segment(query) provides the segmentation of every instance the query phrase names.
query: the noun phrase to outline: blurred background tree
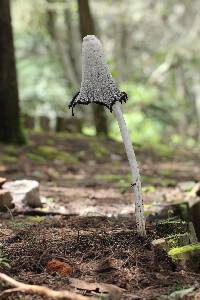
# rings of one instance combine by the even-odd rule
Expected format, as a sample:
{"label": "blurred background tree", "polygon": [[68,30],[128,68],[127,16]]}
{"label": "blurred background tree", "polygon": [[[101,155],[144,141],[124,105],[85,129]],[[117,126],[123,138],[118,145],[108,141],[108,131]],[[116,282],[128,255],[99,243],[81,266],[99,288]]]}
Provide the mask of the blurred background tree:
{"label": "blurred background tree", "polygon": [[[96,33],[103,43],[112,73],[122,89],[128,93],[129,101],[124,107],[127,121],[134,142],[150,145],[158,145],[162,144],[175,145],[182,143],[193,148],[200,141],[200,80],[199,76],[200,58],[200,25],[199,14],[200,4],[198,0],[189,1],[185,0],[162,1],[145,0],[127,1],[111,0],[103,1],[93,0],[88,1],[80,0],[38,0],[32,1],[12,0],[12,15],[15,40],[21,109],[23,113],[38,120],[41,116],[49,116],[51,128],[55,128],[56,122],[63,123],[66,130],[70,128],[71,114],[66,107],[72,97],[80,89],[81,71],[81,42],[80,38],[89,33]],[[119,138],[117,127],[110,113],[95,105],[91,108],[87,107],[80,107],[76,114],[82,126],[77,126],[83,133],[92,135],[102,133],[109,135],[114,138]]]}
{"label": "blurred background tree", "polygon": [[23,143],[23,138],[20,125],[19,100],[18,95],[18,90],[16,72],[15,59],[12,28],[11,22],[10,7],[10,3],[6,0],[2,0],[0,3],[0,42],[1,46],[0,59],[0,141],[10,143],[12,142],[17,143]]}

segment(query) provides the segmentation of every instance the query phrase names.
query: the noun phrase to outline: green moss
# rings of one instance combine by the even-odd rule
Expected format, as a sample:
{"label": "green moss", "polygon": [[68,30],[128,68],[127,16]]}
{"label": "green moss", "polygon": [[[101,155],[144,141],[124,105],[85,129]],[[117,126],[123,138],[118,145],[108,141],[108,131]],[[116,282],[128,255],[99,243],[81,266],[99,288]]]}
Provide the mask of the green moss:
{"label": "green moss", "polygon": [[0,161],[6,163],[16,163],[17,162],[17,158],[13,156],[7,155],[3,155],[0,157]]}
{"label": "green moss", "polygon": [[109,151],[108,150],[105,146],[98,142],[93,141],[91,142],[90,143],[90,147],[91,149],[94,153],[96,158],[99,159],[103,158],[104,157],[109,155]]}
{"label": "green moss", "polygon": [[152,185],[156,184],[157,185],[159,184],[161,186],[176,185],[176,180],[175,180],[171,178],[165,178],[159,177],[158,179],[158,176],[154,177],[150,176],[141,176],[142,182],[143,183],[148,185]]}
{"label": "green moss", "polygon": [[158,144],[159,145],[154,145],[153,149],[152,149],[155,154],[160,156],[161,158],[165,160],[172,157],[174,155],[173,151],[168,145]]}
{"label": "green moss", "polygon": [[124,179],[120,179],[118,183],[117,181],[117,186],[118,190],[122,193],[126,192],[127,190],[130,186],[130,182],[128,182],[128,181]]}
{"label": "green moss", "polygon": [[170,236],[165,239],[168,246],[168,249],[171,249],[177,247],[181,247],[189,244],[190,242],[190,234],[186,232],[187,233],[172,235],[174,236]]}
{"label": "green moss", "polygon": [[185,224],[185,222],[183,222],[172,219],[173,220],[165,220],[160,223],[161,224],[177,224],[181,223]]}
{"label": "green moss", "polygon": [[46,145],[44,146],[40,146],[36,149],[36,153],[41,156],[47,159],[53,159],[57,156],[58,152],[58,150],[51,146]]}
{"label": "green moss", "polygon": [[14,222],[12,223],[8,226],[12,229],[14,229],[26,227],[26,224],[21,222]]}
{"label": "green moss", "polygon": [[149,192],[153,192],[157,189],[152,185],[146,185],[148,186],[143,186],[142,188],[142,192],[145,193]]}
{"label": "green moss", "polygon": [[100,181],[104,183],[116,183],[117,186],[122,188],[124,187],[128,188],[130,186],[131,182],[131,177],[128,173],[127,175],[121,174],[99,174],[94,177],[96,181]]}
{"label": "green moss", "polygon": [[162,176],[171,176],[173,172],[173,170],[172,169],[168,169],[167,168],[159,170],[159,174]]}
{"label": "green moss", "polygon": [[27,157],[30,159],[39,163],[45,163],[46,161],[44,158],[36,154],[32,153],[27,153]]}
{"label": "green moss", "polygon": [[67,163],[74,164],[78,162],[78,158],[74,156],[67,152],[60,150],[58,150],[55,148],[54,147],[45,145],[46,146],[40,146],[36,149],[35,153],[36,152],[37,157],[41,157],[44,160],[54,160],[61,161]]}
{"label": "green moss", "polygon": [[144,204],[144,209],[148,209],[153,208],[153,204]]}
{"label": "green moss", "polygon": [[62,139],[66,141],[68,139],[74,139],[72,140],[77,139],[75,140],[80,139],[84,139],[84,136],[80,133],[76,133],[64,132],[61,132],[57,133],[57,136]]}
{"label": "green moss", "polygon": [[117,182],[122,179],[122,175],[116,174],[99,174],[95,176],[95,180],[98,181],[100,181],[104,183],[108,183]]}
{"label": "green moss", "polygon": [[161,237],[165,237],[177,234],[183,234],[187,232],[188,230],[188,223],[183,221],[175,220],[166,220],[161,222],[156,225],[156,230],[159,236]]}
{"label": "green moss", "polygon": [[45,219],[45,217],[43,216],[28,216],[23,219],[23,223],[22,221],[17,221],[19,220],[14,221],[9,224],[9,228],[13,229],[17,229],[26,227],[34,223],[38,223],[44,221]]}
{"label": "green moss", "polygon": [[55,158],[56,160],[71,164],[75,164],[79,162],[78,158],[74,156],[69,153],[63,151],[59,151],[57,154],[56,158]]}
{"label": "green moss", "polygon": [[179,255],[182,254],[189,252],[200,251],[200,243],[195,243],[197,244],[190,244],[185,246],[172,248],[168,253],[168,255],[174,257]]}
{"label": "green moss", "polygon": [[55,141],[51,139],[50,138],[47,142],[47,144],[51,146],[54,145],[55,145]]}
{"label": "green moss", "polygon": [[15,156],[15,155],[19,153],[20,149],[19,146],[13,145],[8,145],[4,147],[4,150],[7,154]]}
{"label": "green moss", "polygon": [[86,152],[83,150],[79,151],[77,154],[77,156],[80,160],[84,160],[82,159],[86,158]]}
{"label": "green moss", "polygon": [[145,209],[144,214],[145,218],[146,218],[150,216],[151,216],[152,212],[150,211],[146,211]]}
{"label": "green moss", "polygon": [[112,166],[113,166],[119,169],[121,166],[122,162],[118,160],[113,160],[112,162]]}
{"label": "green moss", "polygon": [[172,249],[183,247],[191,244],[191,237],[190,233],[186,232],[187,233],[179,234],[178,234],[170,236],[163,238],[161,238],[153,240],[152,245],[157,246],[159,246],[167,251],[171,250]]}
{"label": "green moss", "polygon": [[25,222],[29,224],[42,222],[43,220],[44,222],[45,218],[44,216],[28,216],[25,220]]}

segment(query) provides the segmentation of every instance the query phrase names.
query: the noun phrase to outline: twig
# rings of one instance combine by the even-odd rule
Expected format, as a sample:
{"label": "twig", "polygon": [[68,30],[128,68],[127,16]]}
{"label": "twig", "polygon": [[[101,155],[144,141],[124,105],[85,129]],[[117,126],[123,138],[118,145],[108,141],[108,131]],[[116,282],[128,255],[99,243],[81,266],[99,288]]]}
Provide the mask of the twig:
{"label": "twig", "polygon": [[65,290],[60,291],[56,291],[44,286],[25,284],[21,282],[19,282],[5,274],[1,273],[0,274],[0,280],[1,280],[7,283],[12,286],[14,287],[9,289],[8,289],[0,293],[0,299],[5,295],[10,293],[17,292],[27,293],[31,294],[35,294],[46,297],[52,299],[58,299],[79,300],[94,300],[97,298],[91,297],[86,297],[76,294],[76,293]]}
{"label": "twig", "polygon": [[13,222],[14,217],[13,219],[13,215],[11,209],[7,206],[5,204],[5,207],[7,210]]}

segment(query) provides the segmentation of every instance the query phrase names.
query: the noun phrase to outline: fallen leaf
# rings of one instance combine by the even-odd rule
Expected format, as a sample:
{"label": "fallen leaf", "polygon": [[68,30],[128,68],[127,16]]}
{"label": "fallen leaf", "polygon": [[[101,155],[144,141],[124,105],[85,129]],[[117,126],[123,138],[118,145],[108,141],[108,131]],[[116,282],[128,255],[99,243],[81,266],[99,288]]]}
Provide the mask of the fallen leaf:
{"label": "fallen leaf", "polygon": [[194,291],[196,287],[194,286],[190,287],[189,288],[176,291],[175,291],[169,295],[170,299],[181,299],[186,296],[193,292]]}
{"label": "fallen leaf", "polygon": [[70,265],[66,263],[56,259],[53,259],[49,261],[47,265],[47,269],[50,271],[56,272],[58,274],[63,276],[68,275],[72,273],[73,269]]}
{"label": "fallen leaf", "polygon": [[0,189],[0,211],[8,211],[6,210],[14,208],[13,199],[10,192],[8,190]]}
{"label": "fallen leaf", "polygon": [[4,183],[5,183],[7,179],[3,177],[0,177],[0,189]]}
{"label": "fallen leaf", "polygon": [[199,182],[195,184],[189,195],[189,196],[196,197],[200,197],[200,182]]}
{"label": "fallen leaf", "polygon": [[103,273],[112,271],[117,270],[120,266],[120,264],[116,259],[110,258],[102,260],[96,264],[94,268],[95,268],[95,271],[99,273]]}
{"label": "fallen leaf", "polygon": [[81,280],[74,278],[69,278],[71,287],[75,288],[79,290],[90,292],[90,294],[96,295],[97,294],[107,294],[109,298],[109,300],[120,300],[123,292],[123,289],[111,284],[97,283],[92,283]]}

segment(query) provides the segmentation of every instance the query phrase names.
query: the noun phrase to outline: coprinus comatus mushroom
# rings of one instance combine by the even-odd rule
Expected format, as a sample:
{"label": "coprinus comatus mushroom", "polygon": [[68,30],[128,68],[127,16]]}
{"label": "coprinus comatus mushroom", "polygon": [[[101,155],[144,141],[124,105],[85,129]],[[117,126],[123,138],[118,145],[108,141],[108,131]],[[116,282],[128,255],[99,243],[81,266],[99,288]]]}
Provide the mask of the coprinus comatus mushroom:
{"label": "coprinus comatus mushroom", "polygon": [[86,105],[93,102],[99,104],[106,106],[110,111],[114,113],[118,123],[128,159],[133,180],[131,185],[135,196],[135,212],[137,231],[141,236],[146,236],[145,223],[144,210],[141,189],[141,183],[140,176],[135,154],[133,148],[128,132],[126,124],[123,115],[121,107],[122,102],[126,102],[128,98],[126,92],[121,92],[113,79],[106,62],[105,55],[100,41],[93,35],[84,36],[82,47],[82,79],[80,92],[74,96],[69,106],[72,110],[73,115],[73,110],[77,103]]}

